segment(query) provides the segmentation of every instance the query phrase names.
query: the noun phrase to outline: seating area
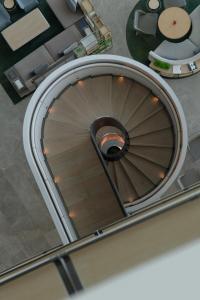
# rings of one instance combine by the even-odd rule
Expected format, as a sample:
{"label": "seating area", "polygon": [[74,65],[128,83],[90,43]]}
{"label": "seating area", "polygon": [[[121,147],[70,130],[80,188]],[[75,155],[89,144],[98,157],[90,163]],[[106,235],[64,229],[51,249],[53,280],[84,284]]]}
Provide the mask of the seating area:
{"label": "seating area", "polygon": [[192,23],[192,29],[190,34],[188,38],[181,42],[176,43],[165,40],[153,51],[149,52],[150,67],[154,69],[159,72],[162,76],[169,77],[183,77],[191,75],[199,71],[200,69],[200,37],[199,33],[200,27],[200,5],[190,14],[190,16]]}
{"label": "seating area", "polygon": [[74,24],[37,49],[17,63],[12,67],[5,72],[5,75],[21,98],[33,92],[43,79],[59,65],[61,65],[75,58],[72,52],[74,48],[72,47],[77,47],[78,43],[82,37],[82,36]]}
{"label": "seating area", "polygon": [[2,31],[2,35],[4,39],[12,50],[13,51],[15,51],[19,49],[26,44],[31,41],[36,37],[43,33],[44,31],[48,30],[50,26],[48,22],[44,16],[38,8],[35,8],[17,21],[6,28]]}
{"label": "seating area", "polygon": [[[18,41],[25,31],[26,30],[27,30],[27,38],[30,32],[27,29],[30,29],[33,36],[34,37],[31,38],[31,33],[28,39],[33,38],[35,37],[34,28],[32,31],[32,27],[39,28],[40,30],[40,25],[41,25],[38,19],[37,20],[38,14],[41,14],[39,10],[37,14],[35,15],[29,20],[28,15],[26,15],[19,20],[15,22],[11,22],[11,11],[15,9],[19,9],[23,11],[26,14],[34,10],[39,4],[38,0],[17,0],[10,4],[12,4],[13,5],[11,10],[9,6],[6,9],[0,2],[0,31],[3,36],[7,42],[6,36],[5,38],[4,33],[10,30],[11,34],[11,40],[18,39]],[[15,28],[19,29],[19,25],[23,31],[24,32],[18,32]],[[46,22],[45,26],[47,23],[44,17],[43,22]],[[25,23],[27,27],[24,25]],[[45,29],[48,29],[48,25],[47,28]],[[30,15],[31,17],[31,12]],[[26,44],[26,39],[25,42]]]}
{"label": "seating area", "polygon": [[[10,25],[12,24],[11,20],[11,16],[9,12],[9,9],[6,9],[0,2],[0,32],[2,31]],[[26,13],[30,12],[32,10],[38,6],[39,4],[38,0],[16,0],[17,7],[18,7]],[[15,4],[14,7],[16,7]]]}
{"label": "seating area", "polygon": [[154,13],[145,13],[145,12],[141,10],[138,10],[135,12],[134,23],[133,25],[135,30],[139,35],[139,33],[151,35],[155,35],[157,30],[158,14]]}
{"label": "seating area", "polygon": [[[65,63],[74,59],[95,53],[101,53],[112,46],[112,36],[110,30],[102,21],[96,13],[92,4],[89,0],[85,0],[78,4],[77,0],[16,0],[17,16],[13,18],[16,12],[11,13],[11,24],[2,30],[0,36],[2,46],[0,48],[0,82],[14,103],[18,102],[35,90],[42,80],[58,67]],[[9,53],[12,57],[12,61],[8,61]],[[2,13],[6,10],[2,5]],[[9,16],[7,10],[5,16]]]}
{"label": "seating area", "polygon": [[133,9],[128,19],[126,33],[127,31],[127,42],[129,50],[133,58],[149,66],[164,77],[174,78],[179,78],[189,76],[198,72],[200,68],[200,37],[199,33],[200,27],[200,1],[196,0],[192,1],[186,0],[140,0]]}
{"label": "seating area", "polygon": [[[50,74],[54,69],[69,61],[81,56],[88,55],[97,50],[101,51],[101,46],[103,51],[107,46],[106,41],[111,41],[111,35],[106,27],[94,11],[91,11],[92,6],[88,7],[86,1],[83,3],[87,6],[83,6],[87,15],[87,8],[91,14],[92,12],[92,18],[95,18],[96,26],[96,31],[99,27],[99,37],[101,35],[101,40],[102,42],[100,46],[97,38],[94,32],[90,28],[84,18],[83,12],[80,10],[75,13],[72,12],[66,0],[47,0],[48,3],[52,11],[64,28],[64,30],[49,40],[19,61],[6,70],[4,74],[9,82],[15,90],[18,96],[22,98],[34,91],[44,78]],[[15,37],[13,35],[6,36],[5,34],[10,28],[9,26],[2,34],[10,45],[13,50],[19,49],[22,44],[16,45]],[[18,21],[21,22],[31,14],[40,9],[36,8]],[[31,24],[30,28],[32,28],[36,25],[39,29],[39,22]],[[31,34],[28,34],[28,38],[31,38]],[[105,40],[102,39],[105,35]],[[16,38],[18,39],[19,33]],[[26,33],[29,30],[25,30]]]}
{"label": "seating area", "polygon": [[[72,11],[71,10],[69,5],[69,1],[63,0],[47,0],[47,2],[51,9],[54,13],[57,18],[61,24],[65,29],[69,27],[72,24],[76,22],[82,18],[83,17],[83,13],[79,10],[75,13]],[[67,10],[67,14],[66,16],[66,12]]]}
{"label": "seating area", "polygon": [[[157,30],[159,29],[158,26],[159,28],[158,20],[159,16],[158,12],[159,12],[162,5],[162,2],[159,0],[149,0],[147,4],[147,9],[148,9],[152,12],[146,12],[140,9],[136,9],[134,15],[133,23],[133,27],[136,32],[136,33],[140,33],[148,35],[155,35]],[[164,10],[174,7],[177,8],[185,8],[187,4],[186,0],[163,0],[163,4]]]}
{"label": "seating area", "polygon": [[[40,82],[59,65],[61,65],[70,60],[74,59],[73,51],[78,45],[83,36],[75,24],[78,21],[83,18],[83,13],[80,11],[73,13],[68,5],[69,3],[65,0],[47,0],[48,4],[58,20],[64,28],[64,30],[27,55],[4,72],[7,79],[20,97],[22,98],[34,91]],[[48,29],[50,25],[37,7],[39,3],[37,0],[16,0],[19,7],[27,13],[24,16],[14,23],[10,22],[9,14],[0,3],[0,23],[2,30],[1,35],[2,35],[12,51],[19,49],[43,31]],[[6,27],[6,23],[4,20],[5,19],[10,26]],[[6,17],[1,19],[1,14]],[[25,25],[29,28],[27,30]]]}

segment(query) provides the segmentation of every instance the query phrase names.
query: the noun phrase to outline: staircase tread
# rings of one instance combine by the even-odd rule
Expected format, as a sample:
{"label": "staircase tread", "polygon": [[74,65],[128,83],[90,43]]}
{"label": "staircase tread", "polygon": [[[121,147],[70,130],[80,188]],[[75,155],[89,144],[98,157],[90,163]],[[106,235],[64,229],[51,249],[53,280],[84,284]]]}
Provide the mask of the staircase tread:
{"label": "staircase tread", "polygon": [[123,164],[122,165],[120,160],[115,162],[114,162],[116,173],[117,186],[119,191],[119,193],[123,200],[123,202],[129,202],[131,203],[137,199],[138,199],[138,195],[135,189],[130,180],[127,176],[127,173],[125,172]]}
{"label": "staircase tread", "polygon": [[151,181],[152,181],[154,185],[158,185],[162,180],[164,176],[165,177],[168,170],[167,169],[156,164],[143,158],[136,155],[127,153],[126,157],[130,162],[132,164],[136,167],[141,170],[144,175]]}
{"label": "staircase tread", "polygon": [[112,109],[114,117],[120,120],[126,100],[128,96],[132,86],[134,84],[134,80],[129,79],[125,77],[115,77],[117,76],[113,77],[112,92]]}
{"label": "staircase tread", "polygon": [[131,88],[131,89],[127,95],[126,101],[125,101],[122,113],[120,119],[121,122],[125,125],[126,125],[129,119],[139,108],[142,103],[145,99],[150,93],[150,90],[144,86],[139,83],[135,81]]}
{"label": "staircase tread", "polygon": [[[94,195],[97,197],[97,191],[106,198],[110,196],[113,200],[115,197],[107,177],[92,143],[90,137],[90,126],[97,118],[108,116],[118,119],[125,127],[129,133],[130,143],[128,153],[118,161],[108,163],[108,171],[114,184],[118,190],[120,195],[123,199],[124,204],[128,206],[136,200],[143,197],[152,191],[162,180],[161,175],[166,174],[170,165],[173,153],[174,141],[173,127],[171,119],[162,102],[160,101],[153,101],[155,97],[150,89],[144,86],[135,80],[124,77],[109,75],[101,75],[94,77],[89,77],[79,81],[73,85],[70,85],[54,102],[47,115],[44,125],[44,133],[43,144],[47,162],[59,188],[64,197],[64,201],[71,207],[75,207],[80,199],[81,195],[87,198],[89,207],[93,207],[90,201]],[[86,215],[92,214],[92,212],[87,212]],[[98,182],[98,188],[94,188]],[[97,138],[101,135],[98,133]]]}
{"label": "staircase tread", "polygon": [[152,100],[156,97],[150,92],[150,90],[148,95],[139,107],[137,111],[137,115],[136,113],[133,118],[130,118],[128,123],[126,124],[127,130],[129,130],[133,127],[135,127],[138,123],[142,122],[149,117],[155,112],[160,110],[164,108],[164,107],[161,101],[159,99],[156,103]]}
{"label": "staircase tread", "polygon": [[[163,107],[160,107],[156,109],[150,113],[146,115],[143,119],[138,117],[137,115],[137,119],[138,119],[140,120],[136,121],[129,126],[131,126],[131,128],[126,125],[126,127],[128,131],[132,131],[133,130],[147,121],[152,118],[155,117],[156,114],[160,113],[163,109]],[[136,120],[136,118],[134,119]],[[130,121],[131,123],[131,120]]]}
{"label": "staircase tread", "polygon": [[131,145],[137,144],[152,145],[160,146],[164,145],[166,146],[173,147],[174,145],[174,135],[173,130],[171,127],[169,128],[157,131],[143,135],[135,137],[130,138],[130,141]]}
{"label": "staircase tread", "polygon": [[147,147],[140,147],[130,146],[129,149],[129,153],[132,154],[136,155],[154,163],[161,166],[165,168],[168,168],[170,164],[173,153],[173,148],[156,148],[157,150],[159,149],[159,151],[155,151],[155,148]]}
{"label": "staircase tread", "polygon": [[127,157],[123,157],[121,160],[121,162],[124,166],[124,168],[126,171],[139,197],[143,197],[144,196],[154,189],[155,186],[154,185],[141,171],[129,162],[126,158]]}
{"label": "staircase tread", "polygon": [[127,118],[125,123],[125,127],[127,127],[129,123],[134,117],[137,113],[137,112],[143,104],[145,101],[150,95],[150,91],[147,92],[149,93],[144,94],[139,100],[138,102],[137,100],[137,105],[135,106],[133,110],[130,110],[128,118]]}
{"label": "staircase tread", "polygon": [[168,114],[165,110],[161,110],[161,111],[157,113],[154,117],[147,120],[133,129],[134,130],[129,130],[129,134],[131,138],[135,136],[143,135],[145,134],[152,133],[152,132],[172,127],[172,124],[170,118]]}
{"label": "staircase tread", "polygon": [[88,134],[88,129],[86,128],[82,128],[72,127],[60,122],[52,120],[48,120],[45,122],[44,129],[44,139],[54,139],[61,138],[70,139],[75,137],[77,138],[85,135]]}
{"label": "staircase tread", "polygon": [[156,144],[152,144],[138,143],[131,141],[132,140],[134,140],[134,138],[131,138],[130,140],[130,145],[136,147],[148,147],[152,148],[150,147],[159,148],[173,148],[173,145],[161,144],[163,145]]}

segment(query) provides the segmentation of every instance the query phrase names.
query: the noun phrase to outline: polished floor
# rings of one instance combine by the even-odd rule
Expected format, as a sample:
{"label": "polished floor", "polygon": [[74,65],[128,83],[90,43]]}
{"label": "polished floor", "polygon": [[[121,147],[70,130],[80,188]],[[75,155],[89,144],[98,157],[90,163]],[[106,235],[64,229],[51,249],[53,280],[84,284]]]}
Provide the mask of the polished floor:
{"label": "polished floor", "polygon": [[[0,88],[0,271],[4,270],[60,244],[59,238],[52,223],[37,187],[26,162],[22,146],[22,126],[24,115],[29,99],[26,99],[15,106],[10,100],[1,86]],[[104,21],[111,28],[113,35],[113,47],[109,53],[130,57],[126,41],[126,25],[128,17],[137,0],[100,0],[93,0],[96,10],[102,17]],[[200,72],[194,76],[179,80],[168,80],[168,83],[173,87],[181,102],[186,115],[190,137],[198,134],[200,127],[199,123],[200,107],[199,101],[200,89]]]}

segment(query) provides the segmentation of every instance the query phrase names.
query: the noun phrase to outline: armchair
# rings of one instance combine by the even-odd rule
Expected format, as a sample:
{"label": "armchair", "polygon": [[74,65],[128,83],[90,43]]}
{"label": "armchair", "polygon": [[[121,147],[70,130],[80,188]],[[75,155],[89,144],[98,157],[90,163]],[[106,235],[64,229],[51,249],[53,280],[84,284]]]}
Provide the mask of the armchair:
{"label": "armchair", "polygon": [[38,0],[16,0],[16,1],[20,8],[24,10],[25,12],[29,12],[30,11],[39,5],[39,4]]}
{"label": "armchair", "polygon": [[187,4],[186,0],[164,0],[164,8],[175,7],[185,7]]}
{"label": "armchair", "polygon": [[137,33],[141,33],[149,35],[155,35],[157,30],[158,16],[158,14],[156,13],[147,13],[141,10],[136,10],[135,12],[133,24],[134,29]]}
{"label": "armchair", "polygon": [[9,13],[8,13],[1,3],[0,4],[0,31],[1,31],[7,27],[7,26],[11,24],[11,21]]}

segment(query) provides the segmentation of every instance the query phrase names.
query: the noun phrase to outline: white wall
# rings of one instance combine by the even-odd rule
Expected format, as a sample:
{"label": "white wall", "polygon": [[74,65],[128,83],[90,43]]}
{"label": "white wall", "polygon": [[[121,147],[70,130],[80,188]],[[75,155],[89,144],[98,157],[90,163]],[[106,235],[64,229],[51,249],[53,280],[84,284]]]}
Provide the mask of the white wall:
{"label": "white wall", "polygon": [[141,300],[145,299],[156,300],[187,300],[191,299],[193,300],[200,299],[200,288],[199,284],[200,274],[200,239],[187,245],[186,245],[153,260],[149,263],[146,263],[118,277],[116,277],[104,283],[77,297],[76,299],[83,300],[87,299],[88,300],[116,299],[114,300],[122,299],[134,299]]}

